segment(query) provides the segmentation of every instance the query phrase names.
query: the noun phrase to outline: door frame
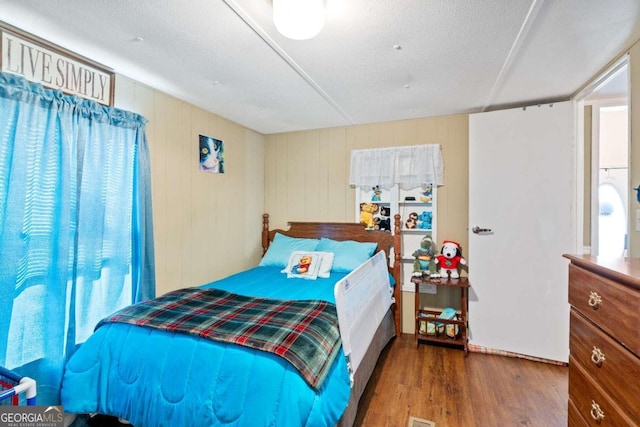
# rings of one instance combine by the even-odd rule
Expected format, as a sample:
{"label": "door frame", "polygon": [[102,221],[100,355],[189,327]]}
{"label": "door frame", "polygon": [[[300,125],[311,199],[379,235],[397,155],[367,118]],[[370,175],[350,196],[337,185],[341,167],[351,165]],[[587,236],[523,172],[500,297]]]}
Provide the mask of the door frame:
{"label": "door frame", "polygon": [[[579,254],[593,253],[592,248],[598,248],[599,244],[598,235],[598,221],[594,220],[599,216],[598,191],[599,173],[599,159],[597,155],[599,151],[599,138],[591,138],[591,162],[588,170],[585,170],[585,123],[584,110],[586,105],[594,105],[600,107],[616,102],[619,100],[603,101],[599,102],[586,100],[590,95],[604,87],[620,73],[626,67],[629,71],[629,54],[627,53],[618,58],[608,69],[585,85],[586,86],[571,98],[574,105],[576,142],[576,199],[575,203],[576,211],[577,241],[576,248],[580,249]],[[589,207],[590,217],[590,239],[588,247],[584,242],[585,200],[588,191],[590,203]],[[591,126],[591,133],[599,132],[599,120],[595,121],[593,117],[599,117],[599,109],[597,114],[592,111]],[[628,236],[631,228],[632,215],[631,210],[632,203],[629,201],[627,215],[627,232]],[[585,180],[586,172],[590,177],[590,188],[586,189]],[[628,100],[628,113],[630,116],[630,106]],[[629,135],[628,140],[630,144],[631,139]],[[630,181],[627,188],[631,188]],[[632,119],[629,117],[629,125]]]}
{"label": "door frame", "polygon": [[[599,191],[601,183],[600,178],[600,151],[601,143],[600,138],[601,112],[602,108],[623,106],[627,106],[627,116],[629,113],[629,101],[622,98],[610,98],[612,99],[601,100],[585,101],[585,106],[591,105],[591,141],[590,188],[585,187],[585,191],[590,191],[590,211],[591,215],[589,252],[594,255],[599,255],[600,240],[599,221]],[[629,203],[628,202],[626,207],[627,225],[626,235],[628,236],[630,232],[631,222]],[[627,176],[627,197],[629,192],[629,176]],[[627,155],[627,169],[629,166],[629,155]],[[627,136],[627,143],[629,143],[629,136]],[[582,145],[584,148],[584,140]]]}

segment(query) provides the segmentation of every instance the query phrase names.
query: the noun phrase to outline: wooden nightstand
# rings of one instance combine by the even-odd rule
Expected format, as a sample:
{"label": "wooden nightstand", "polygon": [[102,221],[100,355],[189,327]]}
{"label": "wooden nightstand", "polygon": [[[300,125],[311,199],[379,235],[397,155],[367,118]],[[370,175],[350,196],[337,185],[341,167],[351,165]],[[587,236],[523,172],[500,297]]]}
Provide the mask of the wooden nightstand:
{"label": "wooden nightstand", "polygon": [[[436,342],[462,346],[466,356],[468,353],[468,290],[470,286],[468,278],[462,277],[457,279],[443,278],[423,278],[417,277],[411,279],[415,286],[415,306],[416,320],[415,336],[417,346],[422,342]],[[442,319],[437,317],[442,313],[442,310],[429,310],[421,308],[420,303],[420,284],[434,285],[440,287],[455,287],[460,288],[460,298],[461,308],[454,319]]]}

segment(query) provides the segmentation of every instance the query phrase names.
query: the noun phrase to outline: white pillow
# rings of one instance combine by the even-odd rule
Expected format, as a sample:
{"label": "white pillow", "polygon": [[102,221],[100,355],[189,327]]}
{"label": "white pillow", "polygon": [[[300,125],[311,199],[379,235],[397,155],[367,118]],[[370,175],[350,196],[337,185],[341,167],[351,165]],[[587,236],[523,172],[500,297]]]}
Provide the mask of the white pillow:
{"label": "white pillow", "polygon": [[332,268],[335,255],[333,252],[314,252],[318,254],[321,254],[322,258],[322,262],[318,273],[318,277],[325,278],[329,278]]}
{"label": "white pillow", "polygon": [[[314,280],[318,277],[328,278],[329,276],[333,261],[333,253],[327,252],[301,251],[293,251],[290,255],[288,263],[286,268],[281,271],[287,274],[287,278],[302,278]],[[306,257],[308,259],[302,259]]]}

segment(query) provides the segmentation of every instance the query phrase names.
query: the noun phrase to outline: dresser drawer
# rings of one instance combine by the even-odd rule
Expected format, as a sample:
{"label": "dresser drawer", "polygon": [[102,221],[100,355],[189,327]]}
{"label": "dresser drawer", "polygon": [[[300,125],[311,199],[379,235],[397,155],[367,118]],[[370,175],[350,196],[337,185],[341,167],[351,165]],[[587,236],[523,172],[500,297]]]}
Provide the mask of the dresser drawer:
{"label": "dresser drawer", "polygon": [[581,415],[579,414],[578,410],[570,399],[568,402],[568,427],[588,427],[588,425]]}
{"label": "dresser drawer", "polygon": [[586,377],[586,373],[580,367],[578,362],[571,355],[569,358],[569,398],[574,404],[578,412],[584,419],[588,426],[599,427],[622,427],[627,426],[638,427],[638,424],[629,419],[611,399],[597,386]]}
{"label": "dresser drawer", "polygon": [[630,415],[632,419],[640,420],[640,406],[638,402],[640,395],[640,359],[621,346],[575,310],[571,308],[570,321],[570,354],[585,370],[586,374],[604,390],[625,411]]}
{"label": "dresser drawer", "polygon": [[636,354],[640,356],[640,309],[640,291],[623,286],[613,281],[590,272],[580,267],[569,264],[569,303],[611,335]]}

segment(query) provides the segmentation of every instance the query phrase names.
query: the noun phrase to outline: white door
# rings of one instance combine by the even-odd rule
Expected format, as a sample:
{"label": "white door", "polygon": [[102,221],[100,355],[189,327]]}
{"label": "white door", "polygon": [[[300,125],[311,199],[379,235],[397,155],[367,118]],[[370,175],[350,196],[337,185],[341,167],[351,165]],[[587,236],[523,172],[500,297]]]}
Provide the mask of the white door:
{"label": "white door", "polygon": [[[502,350],[546,359],[567,362],[569,352],[568,261],[562,257],[563,253],[575,253],[575,161],[572,105],[567,102],[469,115],[469,277],[471,285],[469,304],[470,343],[491,350]],[[473,232],[474,227],[492,230],[478,233]]]}

